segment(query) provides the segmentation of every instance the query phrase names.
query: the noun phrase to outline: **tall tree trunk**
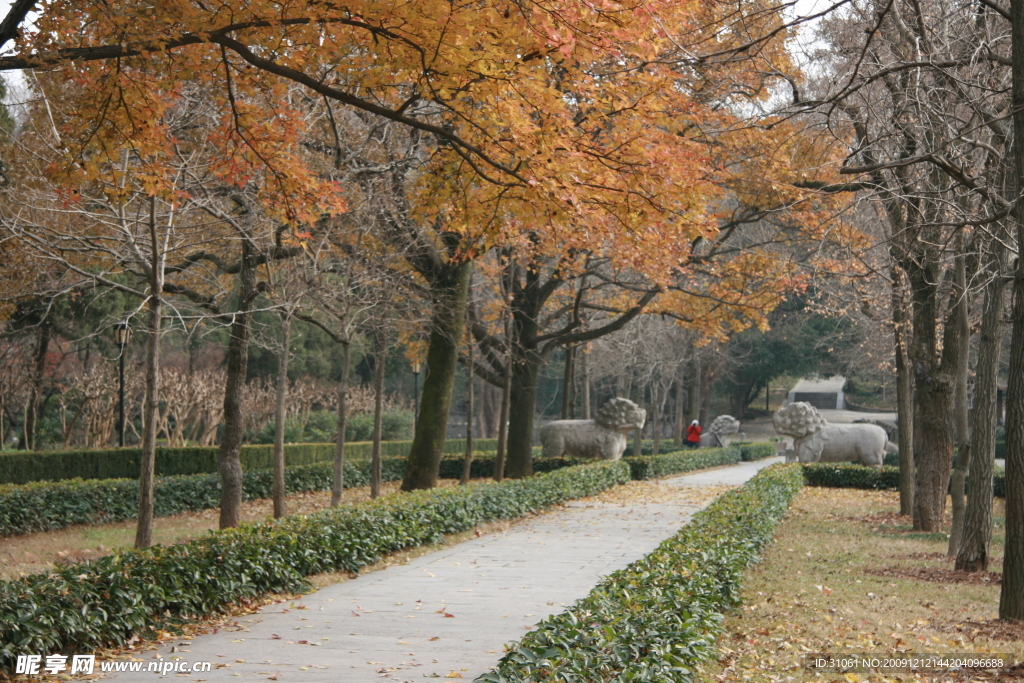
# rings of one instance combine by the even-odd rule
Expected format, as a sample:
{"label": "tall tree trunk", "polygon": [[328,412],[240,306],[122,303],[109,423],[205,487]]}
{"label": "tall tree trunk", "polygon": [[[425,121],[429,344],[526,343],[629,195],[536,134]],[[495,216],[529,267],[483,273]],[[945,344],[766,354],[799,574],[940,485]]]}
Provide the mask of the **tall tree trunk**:
{"label": "tall tree trunk", "polygon": [[662,404],[664,400],[664,389],[659,381],[653,389],[652,414],[650,419],[652,432],[652,455],[658,455],[660,451],[661,431],[661,424]]}
{"label": "tall tree trunk", "polygon": [[685,415],[684,410],[685,406],[684,395],[685,390],[682,381],[678,377],[674,380],[675,392],[675,417],[673,433],[673,446],[677,448],[681,447],[683,440]]}
{"label": "tall tree trunk", "polygon": [[532,458],[534,422],[537,390],[537,379],[542,360],[535,350],[523,349],[522,353],[514,361],[512,367],[512,382],[510,388],[508,450],[506,466],[506,476],[513,478],[525,478],[533,475],[533,462]]}
{"label": "tall tree trunk", "polygon": [[404,491],[435,487],[446,434],[458,357],[458,348],[464,328],[469,287],[472,277],[472,261],[449,264],[432,285],[432,292],[435,298],[426,364],[427,371],[423,386],[420,411],[402,485]]}
{"label": "tall tree trunk", "polygon": [[941,376],[938,371],[923,368],[916,373],[915,400],[915,454],[917,459],[915,477],[915,501],[913,527],[917,531],[937,532],[942,530],[946,495],[948,488],[953,448],[952,405],[952,383]]}
{"label": "tall tree trunk", "polygon": [[955,322],[956,307],[949,313],[943,343],[939,345],[939,328],[940,324],[938,283],[940,279],[940,266],[934,253],[919,254],[920,262],[905,261],[912,269],[908,274],[914,301],[911,358],[914,364],[915,390],[915,499],[913,526],[917,531],[936,532],[943,530],[943,518],[954,446],[953,423],[953,396],[955,380],[955,367],[960,340],[958,326]]}
{"label": "tall tree trunk", "polygon": [[273,456],[273,513],[274,519],[284,517],[286,513],[284,436],[285,428],[285,404],[287,395],[288,369],[291,336],[290,331],[293,311],[290,307],[281,315],[282,321],[282,348],[279,363],[276,391],[274,451]]}
{"label": "tall tree trunk", "polygon": [[589,357],[587,353],[583,353],[580,358],[583,372],[582,419],[588,420],[592,419],[591,396],[591,373]]}
{"label": "tall tree trunk", "polygon": [[[1018,258],[1013,290],[1012,336],[1009,363],[1009,379],[1006,400],[1006,443],[1005,460],[1006,498],[1004,556],[999,612],[1000,619],[1024,620],[1024,258]],[[1024,140],[1024,8],[1018,3],[1011,3],[1014,20],[1014,119],[1016,140]],[[1024,151],[1017,149],[1017,175],[1024,187]],[[1024,216],[1018,216],[1018,244],[1024,244]]]}
{"label": "tall tree trunk", "polygon": [[510,411],[512,384],[512,369],[513,361],[511,351],[506,355],[506,368],[499,410],[499,421],[497,429],[498,442],[493,477],[495,481],[503,481],[505,473],[505,466],[508,447],[508,428]]}
{"label": "tall tree trunk", "polygon": [[244,417],[242,413],[242,395],[247,372],[249,339],[251,332],[252,304],[257,295],[256,276],[253,260],[255,255],[248,239],[243,238],[238,279],[238,296],[237,309],[233,316],[226,356],[226,370],[224,404],[224,431],[220,446],[218,463],[221,482],[221,500],[219,524],[221,529],[238,526],[240,520],[242,497],[242,469],[240,459],[240,449],[244,434]]}
{"label": "tall tree trunk", "polygon": [[[1001,619],[1024,619],[1024,258],[1018,258],[1013,289],[1013,326],[1010,356],[1010,368],[1007,395],[1006,443],[1006,502],[1004,559],[999,612]],[[1015,197],[1024,187],[1024,2],[1011,2],[1012,70],[1012,115],[1014,135]],[[1018,199],[1014,215],[1016,221],[1018,245],[1024,245],[1024,210]]]}
{"label": "tall tree trunk", "polygon": [[892,316],[895,345],[895,363],[897,374],[897,409],[899,464],[900,514],[908,516],[913,515],[914,503],[915,460],[914,455],[913,380],[907,355],[909,327],[906,305],[900,283],[900,272],[895,266],[892,270]]}
{"label": "tall tree trunk", "polygon": [[701,392],[702,381],[701,376],[701,365],[699,356],[694,352],[689,365],[689,386],[687,395],[688,407],[687,415],[685,420],[687,424],[692,423],[693,420],[700,420]]}
{"label": "tall tree trunk", "polygon": [[30,385],[29,396],[27,400],[23,428],[23,436],[21,447],[26,450],[36,450],[36,434],[41,404],[42,387],[45,375],[46,360],[49,344],[52,334],[52,327],[49,321],[45,319],[39,323],[38,337],[34,360],[32,379]]}
{"label": "tall tree trunk", "polygon": [[750,403],[751,399],[755,392],[755,380],[751,379],[736,385],[733,389],[731,396],[731,408],[733,416],[737,419],[743,421],[746,410]]}
{"label": "tall tree trunk", "polygon": [[348,386],[351,356],[351,343],[347,341],[342,344],[342,374],[338,386],[338,411],[337,430],[334,460],[331,507],[338,507],[342,501],[344,486],[345,445],[348,416]]}
{"label": "tall tree trunk", "polygon": [[146,548],[152,545],[152,531],[154,507],[153,487],[154,483],[156,440],[158,425],[157,414],[159,407],[159,361],[161,322],[161,304],[159,296],[154,294],[150,299],[148,309],[148,332],[146,370],[146,384],[143,421],[142,453],[140,463],[139,488],[139,509],[135,541],[135,548]]}
{"label": "tall tree trunk", "polygon": [[970,332],[968,319],[970,304],[966,284],[965,257],[964,253],[963,236],[961,231],[956,238],[957,248],[955,286],[958,298],[955,305],[959,309],[954,316],[961,342],[957,353],[953,404],[954,410],[954,436],[957,449],[950,484],[952,520],[947,549],[947,556],[956,557],[962,536],[965,508],[965,481],[972,454],[969,437],[967,386],[969,360]]}
{"label": "tall tree trunk", "polygon": [[371,467],[371,498],[375,499],[380,496],[382,483],[381,460],[382,421],[387,344],[386,335],[382,332],[377,337],[378,350],[376,356],[374,393],[375,392],[373,437]]}
{"label": "tall tree trunk", "polygon": [[473,430],[474,396],[473,347],[474,341],[469,336],[467,353],[468,359],[467,366],[468,370],[467,391],[467,419],[466,446],[460,483],[464,485],[469,483],[470,479],[474,445],[473,441],[474,435]]}
{"label": "tall tree trunk", "polygon": [[575,397],[574,392],[575,358],[575,346],[567,346],[565,349],[565,359],[562,389],[561,419],[573,419]]}
{"label": "tall tree trunk", "polygon": [[164,284],[163,254],[157,238],[155,219],[155,198],[150,197],[149,230],[152,250],[149,271],[148,332],[146,370],[146,387],[143,420],[142,451],[140,463],[138,518],[135,541],[135,548],[148,548],[152,543],[152,532],[154,509],[154,479],[157,433],[158,429],[160,340],[162,316],[161,297]]}
{"label": "tall tree trunk", "polygon": [[490,438],[490,431],[488,427],[487,411],[486,409],[489,395],[488,384],[485,382],[480,385],[475,402],[476,435],[484,439]]}
{"label": "tall tree trunk", "polygon": [[497,438],[497,424],[499,419],[500,407],[500,388],[493,386],[485,381],[482,386],[481,397],[479,409],[480,409],[482,421],[481,428],[481,436],[484,438]]}
{"label": "tall tree trunk", "polygon": [[979,341],[977,376],[974,395],[973,426],[971,438],[971,457],[966,509],[962,535],[956,558],[956,569],[963,571],[987,571],[989,557],[988,552],[992,529],[993,472],[995,453],[999,359],[1002,342],[1002,318],[1005,281],[997,265],[995,275],[986,288]]}

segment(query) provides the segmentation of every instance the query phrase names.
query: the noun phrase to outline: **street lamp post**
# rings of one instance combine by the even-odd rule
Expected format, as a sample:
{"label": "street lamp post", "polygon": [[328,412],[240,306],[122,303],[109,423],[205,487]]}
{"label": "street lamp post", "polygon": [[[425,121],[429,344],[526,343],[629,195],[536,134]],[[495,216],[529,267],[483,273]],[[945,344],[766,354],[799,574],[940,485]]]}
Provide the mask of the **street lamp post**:
{"label": "street lamp post", "polygon": [[418,393],[418,378],[423,364],[419,362],[414,362],[412,365],[412,369],[414,376],[414,430],[418,420],[418,406],[419,402]]}
{"label": "street lamp post", "polygon": [[115,342],[119,348],[119,417],[118,422],[119,446],[123,448],[125,444],[124,383],[125,348],[130,337],[130,330],[127,322],[117,323],[114,327],[114,334]]}

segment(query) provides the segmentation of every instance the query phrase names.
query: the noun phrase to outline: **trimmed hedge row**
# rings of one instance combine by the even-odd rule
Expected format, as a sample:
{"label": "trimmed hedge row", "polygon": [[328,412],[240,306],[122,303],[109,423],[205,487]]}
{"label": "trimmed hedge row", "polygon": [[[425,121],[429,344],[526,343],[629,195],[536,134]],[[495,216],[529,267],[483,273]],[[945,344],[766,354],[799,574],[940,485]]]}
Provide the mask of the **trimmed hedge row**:
{"label": "trimmed hedge row", "polygon": [[[138,481],[129,479],[95,480],[76,479],[56,482],[34,482],[29,484],[0,486],[0,537],[32,532],[54,530],[81,523],[107,523],[137,518],[138,508]],[[159,477],[154,484],[154,515],[160,517],[218,507],[220,503],[220,478],[216,473]],[[285,468],[286,490],[290,493],[329,490],[333,482],[333,463],[326,462]],[[273,489],[272,469],[243,472],[243,500],[271,498]],[[370,466],[368,461],[345,461],[345,488],[365,486],[370,484]],[[405,458],[382,458],[382,481],[399,481],[404,476]],[[544,472],[582,463],[579,459],[553,458],[535,461],[535,471]],[[492,476],[494,461],[492,454],[475,457],[471,471],[473,477]],[[463,466],[461,458],[443,458],[439,474],[443,478],[460,478]]]}
{"label": "trimmed hedge row", "polygon": [[573,467],[527,479],[416,492],[400,496],[218,532],[187,543],[138,551],[132,550],[13,581],[0,582],[0,670],[12,670],[17,654],[27,652],[79,653],[126,642],[132,634],[154,625],[154,619],[197,617],[216,613],[229,605],[250,600],[267,593],[308,590],[306,576],[327,571],[355,571],[391,552],[443,540],[444,534],[461,532],[487,521],[519,517],[560,502],[597,493],[629,480],[629,467],[620,461]]}
{"label": "trimmed hedge row", "polygon": [[[811,486],[837,488],[878,489],[899,489],[899,467],[884,465],[881,470],[851,463],[814,463],[802,465],[805,484]],[[1006,483],[1005,471],[997,466],[994,470],[994,496],[1005,498]]]}
{"label": "trimmed hedge row", "polygon": [[[136,518],[138,513],[138,481],[129,479],[95,480],[76,479],[56,482],[36,482],[29,484],[0,486],[0,537],[18,534],[59,529],[75,524],[107,523]],[[154,481],[154,515],[160,517],[218,507],[220,503],[220,480],[217,474],[163,476]],[[288,467],[285,472],[286,488],[291,493],[330,489],[333,479],[333,466],[328,463]],[[243,500],[251,500],[272,497],[272,470],[243,472]],[[369,482],[369,466],[362,463],[345,463],[345,487],[366,486]],[[392,458],[382,461],[382,477],[385,482],[400,479],[404,471],[404,460]]]}
{"label": "trimmed hedge row", "polygon": [[[79,480],[0,486],[0,537],[33,532],[57,530],[75,524],[107,523],[137,518],[138,506],[138,481],[129,479]],[[220,479],[216,473],[159,477],[154,484],[154,515],[160,517],[218,507],[220,503]],[[732,448],[689,451],[627,459],[634,479],[647,479],[738,462],[738,449]],[[330,490],[333,480],[333,463],[325,462],[285,468],[286,490],[290,493]],[[272,495],[272,470],[264,469],[243,472],[243,500],[269,499]],[[369,461],[345,462],[345,488],[370,485]],[[589,462],[579,458],[558,457],[534,459],[534,472],[542,473]],[[493,475],[495,458],[493,454],[476,454],[471,465],[471,477],[485,478]],[[396,481],[403,477],[405,458],[382,458],[382,482]],[[461,478],[463,466],[462,457],[442,458],[439,473],[440,478]]]}
{"label": "trimmed hedge row", "polygon": [[633,480],[643,480],[661,477],[693,470],[733,464],[741,461],[741,451],[739,447],[730,447],[726,448],[702,449],[680,451],[654,456],[644,456],[623,458],[630,466]]}
{"label": "trimmed hedge row", "polygon": [[[0,453],[0,484],[24,484],[36,481],[57,481],[69,479],[138,479],[141,448],[118,448],[116,449],[26,452],[24,451]],[[159,476],[218,472],[218,449],[214,447],[158,448],[154,473]],[[289,465],[302,465],[333,460],[335,444],[331,443],[313,444],[285,444],[285,456]],[[240,458],[244,470],[272,468],[273,445],[246,445],[241,447]],[[372,442],[355,442],[346,444],[346,458],[354,460],[369,459],[372,452]],[[411,445],[411,441],[382,442],[382,457],[407,457]],[[445,453],[461,453],[465,451],[465,439],[450,439],[445,442]],[[480,451],[496,449],[497,439],[477,439],[473,441]]]}
{"label": "trimmed hedge row", "polygon": [[778,451],[776,443],[771,442],[753,442],[755,443],[740,444],[741,456],[741,461],[755,461],[760,460],[777,455]]}
{"label": "trimmed hedge row", "polygon": [[774,466],[759,473],[746,486],[722,496],[650,555],[609,576],[587,596],[562,613],[546,619],[514,646],[493,671],[476,679],[486,683],[537,683],[571,681],[582,683],[611,681],[650,682],[687,682],[693,680],[695,663],[715,657],[715,643],[723,612],[739,602],[742,571],[757,558],[759,550],[771,540],[775,526],[802,485],[801,469],[789,466]]}
{"label": "trimmed hedge row", "polygon": [[[35,531],[48,531],[76,524],[100,524],[135,518],[138,514],[138,481],[133,479],[71,479],[63,481],[37,481],[29,484],[0,486],[0,537]],[[220,476],[216,474],[184,474],[157,478],[154,484],[154,515],[161,517],[218,507],[220,503]],[[334,463],[318,463],[286,468],[285,487],[292,494],[330,489],[334,479]],[[273,491],[273,470],[245,471],[242,476],[242,498],[247,501],[271,498]],[[345,461],[345,488],[370,485],[370,463]],[[400,479],[407,467],[404,458],[384,458],[381,462],[381,479],[388,482]],[[462,474],[462,459],[446,458],[441,461],[441,477],[458,479]],[[494,457],[474,458],[474,476],[488,476],[494,469]],[[547,471],[581,463],[564,459],[551,459],[558,462],[544,463],[538,471]]]}
{"label": "trimmed hedge row", "polygon": [[[741,449],[741,460],[746,461],[760,460],[777,454],[777,446],[771,442],[754,442],[750,443],[732,443],[730,447],[736,447]],[[694,450],[685,445],[676,446],[670,443],[661,443],[659,455],[663,455]],[[640,454],[647,456],[652,454],[653,446],[651,440],[644,440]],[[627,448],[628,453],[632,451]]]}

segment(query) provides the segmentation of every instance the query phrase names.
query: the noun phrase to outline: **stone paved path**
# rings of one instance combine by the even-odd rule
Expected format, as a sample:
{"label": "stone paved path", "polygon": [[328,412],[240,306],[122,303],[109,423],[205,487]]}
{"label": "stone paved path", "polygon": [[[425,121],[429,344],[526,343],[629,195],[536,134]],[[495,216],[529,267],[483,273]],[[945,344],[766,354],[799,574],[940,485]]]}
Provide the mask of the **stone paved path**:
{"label": "stone paved path", "polygon": [[[703,505],[695,494],[693,504],[613,504],[582,500],[514,524],[506,532],[489,534],[426,554],[416,559],[325,588],[292,602],[275,604],[237,620],[237,627],[169,644],[153,652],[141,653],[142,666],[179,657],[185,662],[213,662],[210,673],[170,674],[166,677],[192,681],[300,681],[306,683],[404,683],[428,680],[469,681],[491,669],[502,656],[504,645],[521,637],[533,624],[587,594],[600,578],[641,558],[674,533]],[[780,459],[771,459],[662,480],[668,486],[695,487],[742,484],[759,469]],[[160,674],[145,672],[108,674],[113,681],[159,681]]]}

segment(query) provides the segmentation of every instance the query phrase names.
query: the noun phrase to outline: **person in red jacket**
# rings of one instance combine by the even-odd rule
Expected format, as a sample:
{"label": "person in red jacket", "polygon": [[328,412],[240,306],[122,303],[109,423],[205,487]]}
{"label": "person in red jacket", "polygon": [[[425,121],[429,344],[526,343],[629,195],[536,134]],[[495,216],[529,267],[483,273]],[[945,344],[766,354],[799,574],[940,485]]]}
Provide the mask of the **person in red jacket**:
{"label": "person in red jacket", "polygon": [[694,420],[688,428],[686,438],[684,442],[689,448],[697,448],[700,443],[700,438],[702,431],[698,421]]}

